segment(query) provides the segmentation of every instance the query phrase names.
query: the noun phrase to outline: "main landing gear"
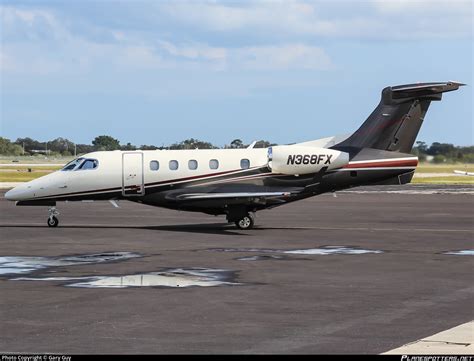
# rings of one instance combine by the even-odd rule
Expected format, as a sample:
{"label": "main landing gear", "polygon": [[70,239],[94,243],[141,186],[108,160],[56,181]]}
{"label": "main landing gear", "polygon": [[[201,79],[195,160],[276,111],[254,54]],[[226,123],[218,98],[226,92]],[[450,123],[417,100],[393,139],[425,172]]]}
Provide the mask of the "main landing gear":
{"label": "main landing gear", "polygon": [[49,216],[47,222],[48,226],[51,227],[57,227],[59,223],[59,221],[57,217],[55,217],[59,215],[59,211],[57,211],[56,207],[53,206],[48,208]]}
{"label": "main landing gear", "polygon": [[243,230],[252,229],[255,223],[255,212],[249,212],[248,208],[241,206],[226,206],[226,210],[227,220],[230,223],[234,223],[238,228]]}
{"label": "main landing gear", "polygon": [[236,221],[235,222],[236,226],[240,229],[244,230],[253,228],[255,223],[255,217],[253,213],[247,213],[247,214],[243,216],[243,217]]}

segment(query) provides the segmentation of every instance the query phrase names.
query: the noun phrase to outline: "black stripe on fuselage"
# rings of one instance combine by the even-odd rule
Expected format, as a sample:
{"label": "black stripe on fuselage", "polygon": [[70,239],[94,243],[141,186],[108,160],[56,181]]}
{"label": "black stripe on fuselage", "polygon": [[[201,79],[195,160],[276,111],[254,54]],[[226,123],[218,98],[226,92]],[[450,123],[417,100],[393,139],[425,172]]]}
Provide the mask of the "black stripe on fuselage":
{"label": "black stripe on fuselage", "polygon": [[[172,180],[168,180],[157,182],[153,182],[144,184],[146,191],[156,192],[167,188],[167,186],[184,185],[189,185],[189,183],[198,185],[211,179],[217,181],[227,179],[236,179],[241,177],[233,177],[238,172],[242,177],[265,172],[268,172],[268,168],[265,166],[263,167],[256,167],[244,170],[241,169],[221,172],[211,173],[188,177],[179,178]],[[115,187],[113,188],[109,188],[76,192],[66,193],[35,198],[33,200],[54,199],[76,199],[76,197],[81,197],[94,195],[94,196],[106,193],[107,198],[110,198],[111,193],[113,194],[117,193],[118,197],[122,195],[122,187]],[[134,186],[127,186],[124,190],[131,190]]]}

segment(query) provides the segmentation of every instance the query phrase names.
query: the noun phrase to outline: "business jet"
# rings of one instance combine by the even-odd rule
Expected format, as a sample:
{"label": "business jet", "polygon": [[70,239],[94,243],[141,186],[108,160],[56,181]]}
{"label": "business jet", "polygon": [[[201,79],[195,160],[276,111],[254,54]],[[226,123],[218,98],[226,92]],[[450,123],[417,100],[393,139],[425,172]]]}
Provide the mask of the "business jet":
{"label": "business jet", "polygon": [[18,186],[4,194],[8,200],[16,201],[16,206],[47,206],[49,211],[47,222],[49,227],[58,227],[57,201],[72,201],[108,200],[115,205],[117,200],[127,200],[148,205],[186,211],[202,212],[212,215],[225,215],[229,223],[235,223],[239,229],[251,229],[254,225],[256,211],[272,208],[317,195],[363,185],[384,185],[405,184],[411,181],[419,159],[410,153],[431,101],[440,101],[443,93],[456,90],[464,84],[452,81],[413,84],[386,87],[382,91],[380,103],[356,132],[346,137],[331,137],[289,145],[279,145],[259,149],[251,146],[244,149],[122,151],[102,151],[86,154],[70,162],[58,171]]}
{"label": "business jet", "polygon": [[474,176],[474,172],[463,171],[457,170],[452,171],[456,174],[461,175],[470,176]]}

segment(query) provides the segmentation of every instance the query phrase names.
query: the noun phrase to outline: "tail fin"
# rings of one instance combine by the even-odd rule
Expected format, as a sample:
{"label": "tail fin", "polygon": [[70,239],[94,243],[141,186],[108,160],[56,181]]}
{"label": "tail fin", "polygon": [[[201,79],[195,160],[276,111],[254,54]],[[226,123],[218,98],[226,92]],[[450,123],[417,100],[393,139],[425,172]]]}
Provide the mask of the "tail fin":
{"label": "tail fin", "polygon": [[442,93],[456,90],[464,84],[452,82],[428,83],[411,84],[389,87],[383,89],[380,103],[359,129],[348,138],[333,148],[372,148],[382,150],[410,153],[431,101],[439,101],[442,97]]}

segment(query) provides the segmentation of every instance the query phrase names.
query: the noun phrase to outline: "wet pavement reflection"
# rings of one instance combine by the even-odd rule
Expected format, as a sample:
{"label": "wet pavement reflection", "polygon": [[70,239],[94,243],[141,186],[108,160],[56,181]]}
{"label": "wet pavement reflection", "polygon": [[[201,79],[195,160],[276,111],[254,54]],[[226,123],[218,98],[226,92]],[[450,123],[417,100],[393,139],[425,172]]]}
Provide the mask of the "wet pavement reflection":
{"label": "wet pavement reflection", "polygon": [[131,252],[107,252],[103,253],[54,257],[4,256],[0,257],[0,276],[6,275],[25,274],[53,267],[71,266],[78,265],[91,264],[118,261],[122,261],[133,258],[142,257],[140,254]]}
{"label": "wet pavement reflection", "polygon": [[202,287],[206,287],[240,285],[240,283],[234,282],[235,276],[235,272],[219,269],[195,268],[187,269],[180,268],[176,269],[167,269],[162,271],[139,274],[125,275],[101,276],[69,277],[61,277],[29,278],[25,277],[12,279],[19,281],[47,281],[66,282],[65,286],[70,287],[93,288],[118,288],[141,287],[162,287],[183,288],[195,286]]}
{"label": "wet pavement reflection", "polygon": [[[324,246],[319,248],[297,249],[284,250],[278,249],[270,249],[248,248],[222,248],[212,249],[213,251],[226,252],[242,252],[265,253],[296,255],[332,255],[336,254],[341,255],[350,255],[373,254],[379,254],[384,252],[380,250],[361,249],[356,247],[336,246]],[[254,256],[259,258],[252,259],[248,257],[238,260],[255,260],[268,259],[269,256]],[[277,255],[271,257],[278,259]]]}
{"label": "wet pavement reflection", "polygon": [[446,252],[443,254],[452,255],[474,255],[474,250],[458,250],[460,251],[454,251]]}

